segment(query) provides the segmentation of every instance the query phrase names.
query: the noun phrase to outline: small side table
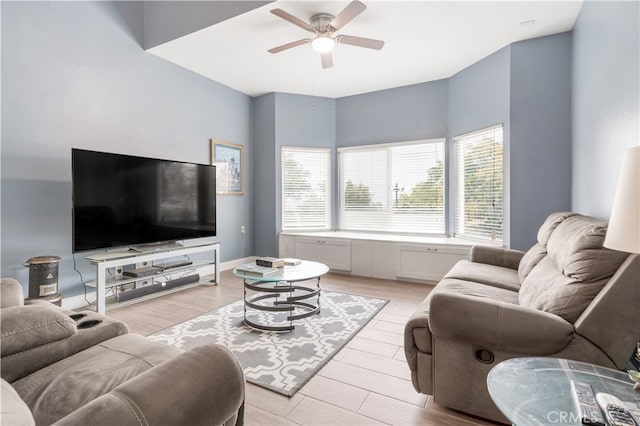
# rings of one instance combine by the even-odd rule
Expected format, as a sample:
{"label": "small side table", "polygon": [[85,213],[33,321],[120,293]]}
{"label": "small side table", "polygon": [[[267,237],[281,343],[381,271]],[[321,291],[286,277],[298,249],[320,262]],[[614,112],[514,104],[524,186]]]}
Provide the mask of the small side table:
{"label": "small side table", "polygon": [[495,366],[488,374],[487,383],[489,394],[498,408],[514,425],[548,425],[552,424],[582,426],[575,409],[571,391],[571,380],[587,383],[592,386],[594,393],[605,392],[614,395],[631,407],[630,411],[635,415],[640,411],[640,392],[633,391],[633,383],[624,372],[591,364],[564,359],[543,357],[526,357],[506,360]]}

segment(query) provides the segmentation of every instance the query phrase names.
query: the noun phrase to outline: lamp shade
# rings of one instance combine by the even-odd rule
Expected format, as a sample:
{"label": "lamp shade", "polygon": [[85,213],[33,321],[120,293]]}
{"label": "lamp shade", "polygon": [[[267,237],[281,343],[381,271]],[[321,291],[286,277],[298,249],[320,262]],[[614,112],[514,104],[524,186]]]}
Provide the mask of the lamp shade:
{"label": "lamp shade", "polygon": [[616,250],[632,253],[640,253],[640,145],[626,150],[623,160],[618,182],[604,246]]}

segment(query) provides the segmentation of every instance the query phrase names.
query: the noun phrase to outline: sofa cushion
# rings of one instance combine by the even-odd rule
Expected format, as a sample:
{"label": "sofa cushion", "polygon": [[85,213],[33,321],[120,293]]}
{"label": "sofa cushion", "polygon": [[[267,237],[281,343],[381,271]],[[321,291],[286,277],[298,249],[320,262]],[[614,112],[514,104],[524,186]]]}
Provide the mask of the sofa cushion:
{"label": "sofa cushion", "polygon": [[540,243],[536,243],[526,252],[522,258],[517,271],[518,278],[520,283],[523,283],[531,271],[547,254],[546,247],[542,246]]}
{"label": "sofa cushion", "polygon": [[3,357],[70,337],[77,332],[76,322],[63,312],[52,305],[48,306],[37,306],[18,306],[0,309],[0,321],[1,329],[0,350]]}
{"label": "sofa cushion", "polygon": [[13,383],[14,388],[31,409],[37,424],[51,424],[80,407],[109,392],[122,383],[157,365],[162,363],[183,352],[175,347],[152,341],[140,335],[126,334],[103,342],[37,371]]}
{"label": "sofa cushion", "polygon": [[481,263],[472,262],[467,260],[461,260],[455,264],[451,270],[446,274],[444,278],[456,279],[474,282],[514,291],[518,291],[520,287],[520,282],[518,278],[518,272],[514,269]]}
{"label": "sofa cushion", "polygon": [[577,213],[569,212],[557,212],[549,215],[539,229],[537,235],[537,240],[539,244],[546,248],[549,241],[556,228],[566,219],[570,217],[577,216]]}
{"label": "sofa cushion", "polygon": [[547,244],[547,251],[556,266],[568,277],[583,281],[598,280],[611,277],[629,254],[604,248],[603,244],[607,229],[607,223],[596,219],[582,216],[569,217],[559,225]]}
{"label": "sofa cushion", "polygon": [[[433,290],[430,294],[432,298],[439,293],[457,294],[481,298],[485,298],[500,302],[517,305],[518,303],[518,292],[516,291],[480,283],[448,278],[443,278]],[[466,322],[469,318],[460,318]]]}
{"label": "sofa cushion", "polygon": [[1,378],[0,389],[0,425],[23,426],[31,426],[36,424],[29,408],[9,383],[2,379]]}
{"label": "sofa cushion", "polygon": [[576,213],[566,212],[558,212],[550,214],[538,230],[537,237],[537,241],[531,249],[527,251],[521,260],[518,269],[518,274],[519,282],[523,283],[531,271],[547,254],[547,245],[552,234],[561,222],[563,222],[566,218],[577,215]]}
{"label": "sofa cushion", "polygon": [[520,304],[527,307],[543,310],[560,316],[573,324],[626,258],[628,254],[607,249],[602,247],[607,227],[605,222],[579,215],[573,215],[562,221],[552,233],[547,242],[547,255],[534,267],[523,282],[519,295]]}

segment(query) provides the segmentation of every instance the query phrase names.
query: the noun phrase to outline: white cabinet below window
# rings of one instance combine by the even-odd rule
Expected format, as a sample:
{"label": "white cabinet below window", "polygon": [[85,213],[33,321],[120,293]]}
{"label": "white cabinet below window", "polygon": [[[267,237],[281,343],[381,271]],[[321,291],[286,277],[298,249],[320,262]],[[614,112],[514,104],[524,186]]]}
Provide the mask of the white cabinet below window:
{"label": "white cabinet below window", "polygon": [[295,257],[302,259],[317,261],[326,264],[331,270],[351,271],[351,241],[342,239],[318,238],[302,238],[298,237],[295,241]]}
{"label": "white cabinet below window", "polygon": [[469,259],[469,247],[454,247],[442,245],[404,244],[396,244],[396,273],[397,277],[424,280],[438,281],[460,260]]}
{"label": "white cabinet below window", "polygon": [[341,232],[331,232],[331,236],[317,235],[290,234],[281,233],[279,237],[279,256],[316,261],[326,264],[331,270],[349,273],[353,275],[393,280],[404,279],[419,281],[439,281],[457,261],[469,258],[471,245],[457,242],[438,243],[429,241],[421,242],[398,241],[399,237],[382,236],[378,239],[350,234],[342,236],[333,236]]}

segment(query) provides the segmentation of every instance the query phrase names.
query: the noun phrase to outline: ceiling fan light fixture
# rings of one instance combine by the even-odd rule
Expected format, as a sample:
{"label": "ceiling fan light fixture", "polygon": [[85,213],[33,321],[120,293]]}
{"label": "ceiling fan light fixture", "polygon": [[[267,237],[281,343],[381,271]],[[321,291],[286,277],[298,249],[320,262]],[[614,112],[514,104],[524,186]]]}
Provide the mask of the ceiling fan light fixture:
{"label": "ceiling fan light fixture", "polygon": [[324,53],[332,51],[332,50],[336,43],[334,39],[328,35],[323,35],[319,34],[311,42],[313,49],[320,53]]}

